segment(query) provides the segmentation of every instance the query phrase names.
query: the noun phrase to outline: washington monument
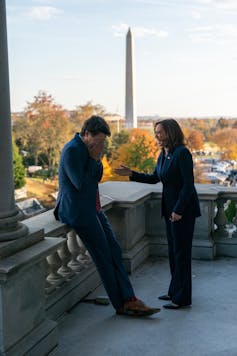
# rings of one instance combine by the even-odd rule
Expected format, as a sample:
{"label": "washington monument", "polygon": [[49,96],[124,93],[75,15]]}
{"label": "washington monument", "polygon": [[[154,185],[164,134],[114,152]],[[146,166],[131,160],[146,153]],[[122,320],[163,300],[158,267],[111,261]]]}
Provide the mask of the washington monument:
{"label": "washington monument", "polygon": [[133,41],[131,29],[129,27],[126,37],[126,83],[125,104],[125,126],[128,128],[137,128],[137,120],[135,102],[135,94],[134,73],[134,66],[133,59],[134,61],[133,48]]}

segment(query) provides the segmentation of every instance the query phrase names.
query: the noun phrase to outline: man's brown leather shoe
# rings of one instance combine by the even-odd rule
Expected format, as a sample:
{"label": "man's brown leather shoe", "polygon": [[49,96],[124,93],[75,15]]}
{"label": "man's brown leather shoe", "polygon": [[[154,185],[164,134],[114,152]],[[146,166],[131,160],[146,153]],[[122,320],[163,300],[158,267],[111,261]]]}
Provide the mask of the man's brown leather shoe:
{"label": "man's brown leather shoe", "polygon": [[117,309],[116,313],[121,315],[138,316],[147,316],[160,312],[160,308],[153,308],[145,305],[142,301],[138,300],[134,300],[136,301],[128,301],[124,303],[123,307]]}

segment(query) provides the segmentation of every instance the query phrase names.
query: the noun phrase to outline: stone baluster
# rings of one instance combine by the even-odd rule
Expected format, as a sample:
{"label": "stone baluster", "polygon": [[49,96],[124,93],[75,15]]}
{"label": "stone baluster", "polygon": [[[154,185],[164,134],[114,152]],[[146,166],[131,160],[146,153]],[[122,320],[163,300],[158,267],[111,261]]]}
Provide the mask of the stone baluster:
{"label": "stone baluster", "polygon": [[76,234],[77,241],[80,248],[80,253],[78,257],[78,261],[82,263],[85,266],[91,263],[92,263],[92,261],[91,257],[88,252],[79,236],[77,235]]}
{"label": "stone baluster", "polygon": [[47,261],[49,265],[50,270],[50,274],[46,277],[49,282],[57,287],[62,285],[65,281],[65,279],[62,275],[58,273],[58,271],[62,264],[61,259],[60,259],[58,254],[57,251],[47,257]]}
{"label": "stone baluster", "polygon": [[228,237],[229,235],[228,231],[226,229],[227,220],[224,209],[224,204],[226,201],[226,199],[224,198],[218,198],[216,202],[217,206],[217,213],[214,219],[214,223],[216,224],[217,228],[214,233],[215,235],[215,237],[219,238]]}
{"label": "stone baluster", "polygon": [[49,294],[53,292],[56,288],[54,284],[50,283],[48,279],[47,278],[49,275],[51,271],[50,270],[50,266],[47,260],[47,257],[45,260],[45,290],[46,294]]}
{"label": "stone baluster", "polygon": [[71,254],[71,258],[72,257],[69,263],[68,264],[72,270],[76,272],[80,272],[84,267],[84,264],[78,260],[78,258],[81,252],[81,249],[78,243],[76,234],[74,230],[72,230],[67,233],[68,241],[68,248]]}
{"label": "stone baluster", "polygon": [[58,269],[58,273],[60,274],[67,279],[68,279],[72,278],[75,274],[75,273],[68,265],[68,264],[71,259],[71,254],[68,248],[67,242],[67,238],[65,235],[65,243],[60,247],[58,251],[57,251],[62,263],[60,268]]}

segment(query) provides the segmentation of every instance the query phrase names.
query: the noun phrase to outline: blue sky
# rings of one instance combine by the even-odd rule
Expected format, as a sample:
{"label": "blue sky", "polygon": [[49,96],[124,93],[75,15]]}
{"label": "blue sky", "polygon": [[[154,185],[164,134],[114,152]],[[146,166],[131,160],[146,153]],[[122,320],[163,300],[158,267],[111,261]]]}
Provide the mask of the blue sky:
{"label": "blue sky", "polygon": [[237,0],[80,0],[7,0],[8,45],[10,77],[11,103],[11,111],[19,111],[24,109],[29,101],[42,89],[53,96],[56,102],[66,109],[72,109],[89,101],[103,105],[108,112],[125,114],[125,40],[128,27],[132,29],[134,42],[137,115],[155,115],[175,117],[202,116],[237,116]]}

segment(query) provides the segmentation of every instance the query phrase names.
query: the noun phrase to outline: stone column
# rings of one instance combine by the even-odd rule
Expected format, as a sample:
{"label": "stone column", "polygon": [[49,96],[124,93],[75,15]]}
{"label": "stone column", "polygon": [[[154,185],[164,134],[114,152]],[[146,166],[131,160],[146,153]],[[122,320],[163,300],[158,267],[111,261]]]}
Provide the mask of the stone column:
{"label": "stone column", "polygon": [[0,241],[8,241],[27,235],[27,227],[18,222],[20,215],[18,210],[15,205],[14,192],[13,172],[12,153],[11,122],[10,100],[9,83],[8,53],[7,46],[6,10],[5,0],[1,0],[0,3],[0,165],[1,169],[0,176]]}
{"label": "stone column", "polygon": [[125,105],[125,126],[128,128],[136,128],[137,126],[137,118],[135,110],[135,95],[134,74],[134,67],[133,62],[134,58],[133,51],[133,42],[131,29],[129,28],[126,38],[126,84]]}

